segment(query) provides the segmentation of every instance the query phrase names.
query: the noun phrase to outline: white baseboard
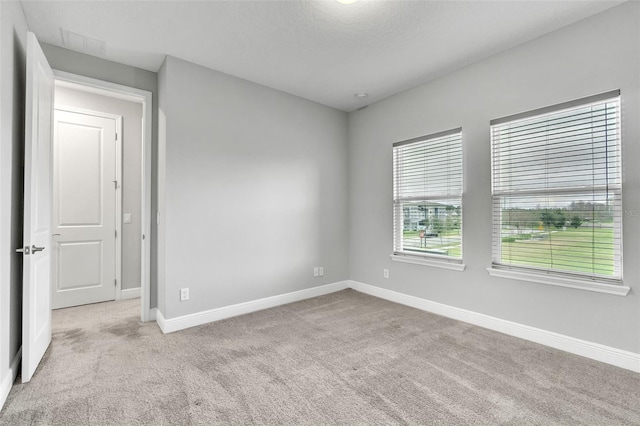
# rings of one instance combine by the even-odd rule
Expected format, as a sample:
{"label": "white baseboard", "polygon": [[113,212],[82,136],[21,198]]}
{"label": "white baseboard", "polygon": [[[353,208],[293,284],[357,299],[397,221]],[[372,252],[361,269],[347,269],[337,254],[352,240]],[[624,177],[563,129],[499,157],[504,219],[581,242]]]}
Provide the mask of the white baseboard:
{"label": "white baseboard", "polygon": [[348,286],[354,290],[387,300],[489,329],[561,350],[630,370],[636,372],[640,372],[640,354],[635,353],[587,341],[561,334],[517,323],[424,299],[350,280]]}
{"label": "white baseboard", "polygon": [[157,316],[158,310],[157,308],[153,308],[149,310],[149,314],[148,321],[155,321],[157,320]]}
{"label": "white baseboard", "polygon": [[311,288],[256,300],[196,313],[174,318],[165,319],[162,313],[158,310],[156,316],[157,322],[163,333],[168,333],[232,317],[278,306],[331,293],[342,290],[348,289],[348,281],[342,281],[334,283]]}
{"label": "white baseboard", "polygon": [[12,361],[10,366],[7,372],[5,377],[0,381],[0,411],[5,403],[11,389],[15,381],[18,374],[18,367],[19,367],[22,355],[22,347],[18,351],[18,352]]}
{"label": "white baseboard", "polygon": [[140,298],[141,294],[141,287],[136,287],[138,288],[126,289],[121,290],[121,300]]}

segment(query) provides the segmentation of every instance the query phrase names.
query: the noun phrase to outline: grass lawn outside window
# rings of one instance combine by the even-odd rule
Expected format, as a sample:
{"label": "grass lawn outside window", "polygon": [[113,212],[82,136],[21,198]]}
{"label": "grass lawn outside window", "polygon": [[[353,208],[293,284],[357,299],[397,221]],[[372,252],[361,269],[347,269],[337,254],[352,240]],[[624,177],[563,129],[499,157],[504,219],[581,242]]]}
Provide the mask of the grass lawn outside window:
{"label": "grass lawn outside window", "polygon": [[614,251],[612,247],[613,235],[613,228],[604,223],[601,228],[593,227],[568,228],[564,230],[553,230],[536,233],[523,234],[523,239],[517,236],[503,237],[502,241],[502,261],[512,265],[529,266],[550,269],[567,270],[576,272],[609,276],[614,273]]}

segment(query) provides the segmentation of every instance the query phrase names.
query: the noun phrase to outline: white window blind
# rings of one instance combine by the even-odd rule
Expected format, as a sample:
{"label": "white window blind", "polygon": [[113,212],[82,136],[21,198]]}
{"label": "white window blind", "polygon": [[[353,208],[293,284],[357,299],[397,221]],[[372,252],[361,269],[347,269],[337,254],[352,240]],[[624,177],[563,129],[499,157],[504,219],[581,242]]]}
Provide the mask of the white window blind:
{"label": "white window blind", "polygon": [[462,195],[463,181],[461,128],[400,142],[393,144],[393,155],[394,255],[404,255],[429,256],[460,263],[462,258]]}
{"label": "white window blind", "polygon": [[622,278],[622,212],[620,115],[620,92],[614,91],[547,108],[491,121],[493,221],[493,266],[499,268],[504,267],[528,270],[619,283]]}

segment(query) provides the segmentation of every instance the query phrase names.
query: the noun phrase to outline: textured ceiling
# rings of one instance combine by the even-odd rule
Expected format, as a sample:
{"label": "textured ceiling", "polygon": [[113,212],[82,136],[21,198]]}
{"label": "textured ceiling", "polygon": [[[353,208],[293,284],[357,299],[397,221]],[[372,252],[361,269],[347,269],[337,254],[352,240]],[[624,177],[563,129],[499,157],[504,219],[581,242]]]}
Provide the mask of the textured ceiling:
{"label": "textured ceiling", "polygon": [[[387,1],[363,0],[351,5],[343,5],[334,0],[297,1],[24,1],[22,5],[30,28],[42,42],[69,48],[63,39],[62,29],[104,42],[97,56],[156,72],[167,54],[342,110],[350,111],[422,83],[617,5],[622,1]],[[353,95],[361,91],[369,95],[363,102]]]}

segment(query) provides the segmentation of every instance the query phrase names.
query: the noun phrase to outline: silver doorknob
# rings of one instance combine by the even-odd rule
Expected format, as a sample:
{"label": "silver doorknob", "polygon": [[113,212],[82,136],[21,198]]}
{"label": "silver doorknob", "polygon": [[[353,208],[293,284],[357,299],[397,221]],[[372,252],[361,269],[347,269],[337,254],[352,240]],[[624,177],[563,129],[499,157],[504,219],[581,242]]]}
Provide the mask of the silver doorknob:
{"label": "silver doorknob", "polygon": [[32,245],[31,249],[31,253],[35,253],[37,252],[42,251],[46,248],[44,246],[42,247],[38,247],[34,245]]}

